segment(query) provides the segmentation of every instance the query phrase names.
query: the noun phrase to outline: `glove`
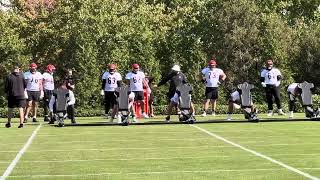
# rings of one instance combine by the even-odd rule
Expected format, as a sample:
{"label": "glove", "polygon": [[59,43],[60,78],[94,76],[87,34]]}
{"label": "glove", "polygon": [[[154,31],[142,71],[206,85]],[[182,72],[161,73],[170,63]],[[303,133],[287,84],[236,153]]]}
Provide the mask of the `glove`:
{"label": "glove", "polygon": [[28,94],[26,90],[25,89],[24,94],[25,99],[28,99]]}
{"label": "glove", "polygon": [[40,99],[43,99],[44,95],[43,89],[41,92],[40,90]]}
{"label": "glove", "polygon": [[263,82],[261,82],[262,87],[266,87],[266,84]]}
{"label": "glove", "polygon": [[104,96],[105,95],[104,90],[101,90],[100,93],[101,96]]}

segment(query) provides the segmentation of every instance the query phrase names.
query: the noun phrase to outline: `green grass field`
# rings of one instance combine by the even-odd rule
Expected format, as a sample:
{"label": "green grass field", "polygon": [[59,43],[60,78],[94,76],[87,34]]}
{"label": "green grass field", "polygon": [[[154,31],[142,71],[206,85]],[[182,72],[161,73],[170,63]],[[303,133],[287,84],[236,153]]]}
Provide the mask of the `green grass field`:
{"label": "green grass field", "polygon": [[[259,179],[320,179],[320,143],[319,136],[320,122],[314,121],[293,121],[289,122],[232,123],[202,123],[192,125],[184,124],[142,125],[132,125],[127,127],[117,126],[68,126],[60,128],[42,123],[33,140],[6,179],[140,179],[146,179],[150,180],[159,179],[230,179],[254,180]],[[18,129],[16,122],[11,129],[4,128],[5,119],[1,119],[0,128],[0,171],[2,175],[19,152],[24,146],[39,124],[28,123],[23,129]],[[98,117],[94,118],[78,118],[78,123],[90,123],[105,122],[109,119]],[[213,117],[197,118],[197,121],[217,119],[224,119],[226,115]],[[158,118],[144,121],[159,121],[165,117]],[[280,165],[272,161],[283,163],[286,167]],[[286,119],[286,117],[274,116],[280,119]],[[260,154],[265,157],[259,157],[256,153]],[[239,114],[236,118],[243,118]],[[302,113],[298,117],[303,117]],[[226,142],[234,143],[238,146]],[[66,124],[70,123],[67,119]]]}

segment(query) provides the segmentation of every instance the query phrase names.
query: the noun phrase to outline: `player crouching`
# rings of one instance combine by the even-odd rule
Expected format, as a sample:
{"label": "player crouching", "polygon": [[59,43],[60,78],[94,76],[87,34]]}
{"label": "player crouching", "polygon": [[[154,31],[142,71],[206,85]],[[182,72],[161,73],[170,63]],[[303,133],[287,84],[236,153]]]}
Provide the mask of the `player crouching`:
{"label": "player crouching", "polygon": [[245,83],[238,85],[238,86],[237,90],[231,93],[229,101],[229,107],[228,111],[227,120],[231,120],[232,118],[232,114],[234,110],[234,109],[238,109],[242,108],[244,113],[245,119],[248,119],[248,121],[257,122],[259,122],[259,120],[257,116],[257,110],[253,105],[253,103],[250,90],[254,87],[254,86],[245,82]]}
{"label": "player crouching", "polygon": [[[49,103],[49,108],[52,113],[53,113],[55,118],[58,122],[58,126],[63,127],[64,125],[64,119],[68,116],[67,113],[67,108],[68,106],[72,106],[75,104],[75,100],[74,93],[70,90],[67,87],[66,81],[64,81],[60,84],[59,88],[55,89]],[[72,120],[74,120],[74,117],[70,117],[70,114],[69,117]],[[55,123],[53,121],[51,122],[50,120],[50,124],[51,124]],[[77,122],[73,121],[72,124],[74,124]]]}

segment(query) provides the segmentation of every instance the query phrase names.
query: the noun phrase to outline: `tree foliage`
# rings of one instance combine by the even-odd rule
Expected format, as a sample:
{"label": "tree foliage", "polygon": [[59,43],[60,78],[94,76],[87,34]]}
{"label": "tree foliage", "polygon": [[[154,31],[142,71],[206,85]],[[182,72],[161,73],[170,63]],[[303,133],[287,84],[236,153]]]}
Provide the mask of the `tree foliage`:
{"label": "tree foliage", "polygon": [[[256,85],[260,91],[259,81],[259,73],[266,59],[271,58],[275,60],[276,66],[280,68],[284,76],[283,84],[288,84],[294,81],[308,80],[319,86],[320,82],[318,78],[320,37],[320,5],[319,0],[304,1],[294,0],[286,1],[264,0],[241,0],[237,1],[225,0],[191,0],[187,1],[179,0],[123,0],[119,1],[109,0],[11,0],[11,9],[0,11],[0,26],[1,34],[0,38],[1,80],[10,70],[10,66],[15,62],[20,62],[27,68],[27,63],[34,62],[40,64],[40,71],[49,63],[55,64],[58,70],[55,77],[62,78],[66,68],[74,68],[77,81],[76,93],[79,106],[100,106],[101,99],[98,94],[100,88],[102,71],[106,69],[108,63],[117,63],[119,72],[124,76],[129,70],[132,63],[139,63],[144,71],[155,77],[156,81],[160,80],[162,76],[168,72],[173,64],[179,64],[196,90],[194,100],[200,102],[203,96],[204,86],[198,82],[196,77],[200,69],[205,67],[210,58],[217,58],[218,66],[224,70],[228,77],[225,88],[221,88],[221,93],[225,94],[238,83],[248,81]],[[162,87],[156,90],[160,104],[165,104],[166,87]],[[263,102],[263,94],[257,93],[258,100]]]}

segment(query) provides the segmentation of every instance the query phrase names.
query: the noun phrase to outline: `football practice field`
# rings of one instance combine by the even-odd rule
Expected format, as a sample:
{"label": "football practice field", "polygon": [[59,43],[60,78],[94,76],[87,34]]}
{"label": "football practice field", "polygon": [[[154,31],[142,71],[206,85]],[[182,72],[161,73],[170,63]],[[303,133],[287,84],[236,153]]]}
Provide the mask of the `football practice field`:
{"label": "football practice field", "polygon": [[[88,118],[78,118],[77,122],[88,126],[67,126],[60,128],[44,123],[29,123],[22,129],[17,128],[17,118],[10,129],[4,127],[5,119],[0,119],[0,165],[1,179],[108,179],[135,179],[139,180],[176,179],[184,180],[191,179],[236,179],[251,180],[263,179],[268,180],[291,179],[320,179],[320,121],[280,121],[288,118],[281,116],[275,116],[279,121],[254,123],[242,122],[212,123],[178,124],[167,124],[116,126],[102,125],[98,123],[110,121],[102,117]],[[225,119],[226,115],[219,116],[197,117],[197,121]],[[142,121],[162,121],[164,116]],[[67,119],[66,126],[71,122]],[[239,120],[244,116],[238,115]]]}

